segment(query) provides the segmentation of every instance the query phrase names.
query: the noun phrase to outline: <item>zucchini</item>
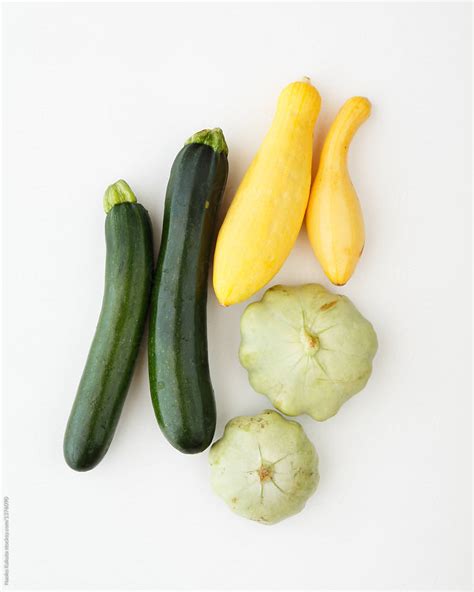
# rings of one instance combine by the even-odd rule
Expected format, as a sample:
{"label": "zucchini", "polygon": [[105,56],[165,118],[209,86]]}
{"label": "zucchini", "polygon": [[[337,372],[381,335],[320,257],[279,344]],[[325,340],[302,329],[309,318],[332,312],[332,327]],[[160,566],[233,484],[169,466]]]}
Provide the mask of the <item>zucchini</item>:
{"label": "zucchini", "polygon": [[132,191],[125,181],[119,181],[108,188],[104,197],[104,208],[107,213],[105,227],[107,253],[106,257],[105,286],[101,313],[67,426],[64,441],[64,455],[67,463],[73,470],[86,471],[97,465],[106,453],[114,434],[124,403],[139,349],[148,309],[153,275],[153,251],[151,222],[147,211],[138,203]]}
{"label": "zucchini", "polygon": [[217,212],[224,190],[228,173],[227,148],[222,131],[217,129],[200,131],[191,137],[176,157],[172,167],[166,194],[162,238],[152,294],[149,335],[149,376],[152,401],[158,422],[165,436],[174,447],[185,453],[198,453],[207,448],[211,442],[215,431],[216,411],[208,360],[206,312],[209,264],[215,237]]}

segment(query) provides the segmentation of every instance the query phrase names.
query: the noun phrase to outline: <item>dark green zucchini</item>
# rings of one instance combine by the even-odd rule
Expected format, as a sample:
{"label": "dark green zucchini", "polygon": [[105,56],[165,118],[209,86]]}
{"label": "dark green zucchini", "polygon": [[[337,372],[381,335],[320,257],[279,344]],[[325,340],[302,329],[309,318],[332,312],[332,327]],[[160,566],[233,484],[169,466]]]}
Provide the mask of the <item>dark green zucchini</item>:
{"label": "dark green zucchini", "polygon": [[124,403],[139,349],[148,310],[153,274],[153,249],[151,224],[148,213],[137,201],[126,181],[119,181],[108,188],[104,198],[104,208],[107,213],[105,227],[107,253],[106,257],[105,286],[101,313],[67,426],[64,442],[64,455],[68,465],[78,471],[86,471],[97,465],[106,453],[114,434]]}
{"label": "dark green zucchini", "polygon": [[210,445],[215,431],[216,415],[214,395],[210,377],[208,358],[206,310],[209,265],[215,238],[217,212],[225,186],[228,172],[227,149],[222,131],[217,128],[200,132],[191,137],[176,157],[172,167],[166,194],[162,238],[152,294],[149,334],[149,373],[152,401],[158,422],[165,436],[174,447],[185,453],[200,453]]}

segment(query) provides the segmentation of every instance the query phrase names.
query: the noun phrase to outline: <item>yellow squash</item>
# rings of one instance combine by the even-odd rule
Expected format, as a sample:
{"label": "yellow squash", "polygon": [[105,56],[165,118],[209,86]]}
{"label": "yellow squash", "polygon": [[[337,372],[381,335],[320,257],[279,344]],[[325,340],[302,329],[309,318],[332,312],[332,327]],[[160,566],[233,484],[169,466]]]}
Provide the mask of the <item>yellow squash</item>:
{"label": "yellow squash", "polygon": [[270,129],[239,187],[220,230],[216,245],[213,278],[215,293],[220,303],[227,306],[247,299],[270,281],[283,264],[295,242],[303,221],[310,193],[313,134],[314,126],[320,109],[321,101],[319,93],[306,77],[303,81],[290,84],[280,94],[276,113]]}
{"label": "yellow squash", "polygon": [[344,285],[351,277],[363,250],[365,238],[363,218],[358,198],[351,181],[347,166],[347,155],[350,143],[357,129],[370,115],[371,105],[367,98],[353,97],[344,104],[335,119],[326,138],[321,155],[318,171],[312,187],[306,217],[307,232],[314,251],[325,273],[334,285]]}

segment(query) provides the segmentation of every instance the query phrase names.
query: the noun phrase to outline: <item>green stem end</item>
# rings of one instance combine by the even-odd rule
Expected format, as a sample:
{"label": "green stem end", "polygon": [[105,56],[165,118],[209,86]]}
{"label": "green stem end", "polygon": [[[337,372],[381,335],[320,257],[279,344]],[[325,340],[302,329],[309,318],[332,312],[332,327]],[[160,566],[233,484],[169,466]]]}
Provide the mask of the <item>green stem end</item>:
{"label": "green stem end", "polygon": [[194,143],[199,144],[204,144],[210,146],[214,151],[218,153],[222,152],[226,155],[228,155],[228,149],[222,130],[219,128],[215,128],[211,129],[205,129],[198,132],[192,135],[185,143],[185,145]]}
{"label": "green stem end", "polygon": [[108,213],[115,205],[123,203],[136,203],[137,200],[133,192],[125,180],[120,180],[109,186],[105,192],[103,202],[105,212]]}

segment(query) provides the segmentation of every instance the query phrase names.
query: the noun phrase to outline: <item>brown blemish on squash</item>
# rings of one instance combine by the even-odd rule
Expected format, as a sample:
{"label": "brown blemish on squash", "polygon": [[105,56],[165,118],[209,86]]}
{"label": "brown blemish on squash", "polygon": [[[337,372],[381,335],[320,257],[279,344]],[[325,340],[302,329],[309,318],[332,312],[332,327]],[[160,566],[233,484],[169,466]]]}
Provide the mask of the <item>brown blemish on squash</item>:
{"label": "brown blemish on squash", "polygon": [[320,311],[326,311],[333,307],[337,304],[337,300],[326,303],[320,307]]}
{"label": "brown blemish on squash", "polygon": [[237,497],[232,497],[231,499],[231,503],[235,505],[237,503],[238,499]]}

